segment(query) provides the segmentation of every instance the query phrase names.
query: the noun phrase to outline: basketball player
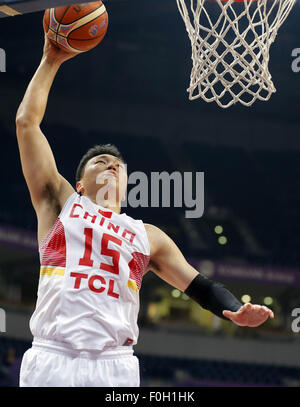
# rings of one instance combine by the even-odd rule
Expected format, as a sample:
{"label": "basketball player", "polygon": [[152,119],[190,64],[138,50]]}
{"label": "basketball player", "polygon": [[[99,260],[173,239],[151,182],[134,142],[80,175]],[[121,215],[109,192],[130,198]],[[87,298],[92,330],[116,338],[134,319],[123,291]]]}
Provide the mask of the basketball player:
{"label": "basketball player", "polygon": [[187,262],[177,246],[164,232],[154,226],[121,214],[121,201],[125,194],[127,185],[127,173],[123,158],[114,145],[101,145],[93,147],[83,157],[76,171],[76,189],[59,173],[50,147],[40,128],[46,107],[48,95],[55,76],[61,64],[74,55],[58,49],[45,39],[44,51],[40,64],[27,89],[16,116],[17,137],[23,172],[38,221],[38,238],[41,267],[36,308],[30,320],[30,327],[34,338],[32,346],[24,355],[20,375],[20,386],[42,387],[73,386],[123,387],[140,385],[139,362],[132,350],[138,339],[139,292],[143,275],[150,269],[165,281],[188,295],[202,306],[222,318],[231,320],[237,325],[255,327],[274,317],[273,312],[265,306],[250,304],[242,305],[224,286],[201,275]]}

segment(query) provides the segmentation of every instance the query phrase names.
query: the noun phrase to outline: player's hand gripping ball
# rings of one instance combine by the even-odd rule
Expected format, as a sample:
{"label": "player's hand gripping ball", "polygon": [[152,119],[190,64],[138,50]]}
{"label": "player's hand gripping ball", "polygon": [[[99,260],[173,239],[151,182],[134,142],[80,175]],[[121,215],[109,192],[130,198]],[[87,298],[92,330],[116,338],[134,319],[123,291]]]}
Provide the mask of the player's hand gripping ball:
{"label": "player's hand gripping ball", "polygon": [[71,5],[48,9],[44,12],[43,24],[44,30],[51,42],[65,51],[75,53],[79,53],[87,51],[97,46],[102,40],[106,33],[108,25],[108,14],[102,1],[97,1],[88,3]]}

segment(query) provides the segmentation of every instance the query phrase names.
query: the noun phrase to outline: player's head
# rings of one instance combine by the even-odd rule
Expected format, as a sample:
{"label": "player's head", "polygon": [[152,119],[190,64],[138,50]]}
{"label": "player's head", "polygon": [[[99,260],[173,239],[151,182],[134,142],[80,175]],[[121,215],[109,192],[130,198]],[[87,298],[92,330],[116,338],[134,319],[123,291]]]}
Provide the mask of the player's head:
{"label": "player's head", "polygon": [[125,196],[128,180],[126,166],[125,162],[120,152],[116,146],[111,144],[105,144],[101,145],[96,145],[89,149],[83,156],[80,161],[76,171],[76,188],[78,193],[92,197],[96,197],[96,201],[99,205],[103,204],[103,199],[111,199],[111,196],[114,196],[116,201],[120,202]]}

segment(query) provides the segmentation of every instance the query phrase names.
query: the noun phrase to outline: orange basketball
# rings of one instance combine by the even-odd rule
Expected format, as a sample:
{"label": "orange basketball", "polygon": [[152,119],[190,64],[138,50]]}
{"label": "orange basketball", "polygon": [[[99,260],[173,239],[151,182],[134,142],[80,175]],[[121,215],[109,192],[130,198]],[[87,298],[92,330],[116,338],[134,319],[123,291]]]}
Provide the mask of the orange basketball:
{"label": "orange basketball", "polygon": [[85,52],[97,46],[102,40],[106,33],[108,25],[108,15],[105,7],[102,1],[98,1],[88,3],[71,5],[48,9],[44,12],[43,24],[44,30],[48,37],[53,43],[66,51],[78,52]]}

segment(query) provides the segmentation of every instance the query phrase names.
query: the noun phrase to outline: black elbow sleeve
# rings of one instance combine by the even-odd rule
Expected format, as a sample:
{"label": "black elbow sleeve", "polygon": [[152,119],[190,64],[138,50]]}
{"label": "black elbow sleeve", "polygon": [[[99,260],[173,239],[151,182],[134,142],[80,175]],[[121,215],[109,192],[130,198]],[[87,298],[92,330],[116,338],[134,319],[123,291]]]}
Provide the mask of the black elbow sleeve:
{"label": "black elbow sleeve", "polygon": [[185,294],[195,301],[204,308],[210,311],[222,319],[229,320],[221,313],[225,310],[229,310],[235,312],[239,309],[242,305],[232,293],[221,284],[213,281],[200,274],[198,274],[192,281],[185,291]]}

